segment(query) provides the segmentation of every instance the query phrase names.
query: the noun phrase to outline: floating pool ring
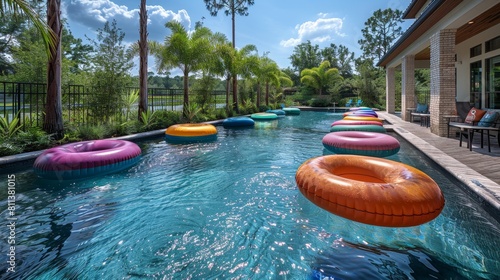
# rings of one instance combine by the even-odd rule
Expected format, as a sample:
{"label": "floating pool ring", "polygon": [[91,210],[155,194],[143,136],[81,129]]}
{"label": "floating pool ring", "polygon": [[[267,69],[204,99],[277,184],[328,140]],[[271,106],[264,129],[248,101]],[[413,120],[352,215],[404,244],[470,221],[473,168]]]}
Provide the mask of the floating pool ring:
{"label": "floating pool ring", "polygon": [[179,124],[173,125],[167,128],[165,132],[165,138],[166,142],[179,144],[182,143],[186,143],[209,142],[217,140],[217,131],[216,127],[210,124],[202,123],[188,123],[186,124]]}
{"label": "floating pool ring", "polygon": [[383,120],[377,117],[374,117],[352,116],[348,115],[350,116],[346,116],[342,119],[347,120],[365,121],[378,121],[382,123],[383,123]]}
{"label": "floating pool ring", "polygon": [[383,124],[381,122],[377,121],[363,121],[345,120],[339,120],[334,122],[333,122],[331,126],[340,125],[374,125],[383,126]]}
{"label": "floating pool ring", "polygon": [[123,140],[113,140],[100,140],[86,141],[67,144],[48,149],[38,156],[34,163],[33,167],[35,172],[39,177],[56,180],[64,180],[79,179],[98,175],[102,175],[123,170],[135,164],[139,159],[141,152],[140,147],[134,143]]}
{"label": "floating pool ring", "polygon": [[434,180],[421,171],[413,167],[402,163],[389,160],[363,156],[341,155],[328,155],[307,160],[298,169],[295,177],[299,189],[305,197],[318,206],[336,215],[355,221],[372,225],[390,227],[405,227],[416,226],[430,221],[439,216],[445,205],[445,199],[439,187]]}
{"label": "floating pool ring", "polygon": [[267,110],[266,113],[273,113],[279,116],[284,116],[286,114],[285,111],[284,111],[280,109],[276,109],[272,110]]}
{"label": "floating pool ring", "polygon": [[285,114],[288,115],[300,115],[301,110],[298,108],[293,108],[287,107],[289,108],[283,108],[283,111],[285,111]]}
{"label": "floating pool ring", "polygon": [[378,115],[377,113],[373,111],[363,110],[357,110],[359,111],[354,111],[346,112],[342,115],[345,117],[346,116],[365,116],[374,117],[378,117]]}
{"label": "floating pool ring", "polygon": [[353,131],[339,131],[329,133],[323,137],[322,142],[324,147],[328,150],[337,154],[346,154],[361,155],[379,157],[387,157],[396,154],[400,149],[400,142],[395,138],[386,134],[373,132]]}
{"label": "floating pool ring", "polygon": [[273,113],[255,113],[251,115],[251,118],[255,120],[261,121],[266,120],[274,120],[278,118],[277,114]]}
{"label": "floating pool ring", "polygon": [[255,125],[255,121],[252,119],[248,117],[233,117],[225,119],[222,123],[223,127],[228,128],[248,127],[252,127]]}
{"label": "floating pool ring", "polygon": [[353,108],[349,108],[349,111],[366,110],[372,110],[373,112],[373,109],[369,107],[351,107]]}
{"label": "floating pool ring", "polygon": [[347,131],[362,131],[371,132],[386,133],[386,129],[382,126],[378,125],[335,125],[330,128],[330,132]]}

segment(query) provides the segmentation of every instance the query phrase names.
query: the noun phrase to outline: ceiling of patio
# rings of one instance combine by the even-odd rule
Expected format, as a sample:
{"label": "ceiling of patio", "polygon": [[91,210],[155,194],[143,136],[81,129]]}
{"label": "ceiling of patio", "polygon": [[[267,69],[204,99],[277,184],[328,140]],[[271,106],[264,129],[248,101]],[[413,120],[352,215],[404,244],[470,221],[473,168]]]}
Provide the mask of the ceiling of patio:
{"label": "ceiling of patio", "polygon": [[[458,44],[498,24],[500,24],[500,3],[497,4],[478,16],[472,19],[458,28],[456,34],[456,44]],[[430,47],[427,47],[415,55],[415,60],[430,60]]]}

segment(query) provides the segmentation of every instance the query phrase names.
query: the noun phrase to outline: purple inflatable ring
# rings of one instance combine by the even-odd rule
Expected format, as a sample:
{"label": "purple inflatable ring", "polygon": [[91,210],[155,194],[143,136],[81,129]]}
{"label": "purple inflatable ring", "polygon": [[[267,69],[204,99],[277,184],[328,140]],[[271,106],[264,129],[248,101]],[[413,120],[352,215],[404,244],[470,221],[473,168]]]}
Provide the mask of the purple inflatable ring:
{"label": "purple inflatable ring", "polygon": [[119,171],[127,168],[133,165],[138,161],[141,150],[139,146],[134,143],[123,140],[113,140],[96,140],[79,142],[63,145],[46,150],[35,160],[33,167],[38,176],[48,179],[56,179],[60,180],[77,179]]}

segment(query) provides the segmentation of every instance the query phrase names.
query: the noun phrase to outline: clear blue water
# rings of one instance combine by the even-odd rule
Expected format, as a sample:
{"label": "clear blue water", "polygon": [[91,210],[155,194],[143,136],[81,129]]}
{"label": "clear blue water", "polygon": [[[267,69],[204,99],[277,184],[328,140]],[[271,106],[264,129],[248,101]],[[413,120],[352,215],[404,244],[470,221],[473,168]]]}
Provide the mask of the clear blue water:
{"label": "clear blue water", "polygon": [[8,279],[191,279],[321,279],[327,277],[338,279],[500,279],[500,225],[462,191],[460,187],[424,156],[403,141],[400,153],[388,158],[415,166],[430,175],[442,187],[447,204],[439,217],[424,225],[407,228],[388,228],[366,225],[340,218],[319,208],[302,196],[297,188],[294,177],[297,169],[305,160],[325,153],[321,140],[334,120],[342,118],[340,114],[303,112],[298,116],[287,116],[273,122],[259,123],[253,129],[225,129],[219,125],[218,141],[212,143],[169,145],[161,138],[140,143],[144,155],[137,165],[124,172],[70,183],[54,182],[38,179],[30,169],[9,171],[0,181],[0,206],[2,219],[7,216],[7,174],[13,174],[17,176],[16,191],[16,273],[7,273],[7,230],[2,228],[0,275]]}

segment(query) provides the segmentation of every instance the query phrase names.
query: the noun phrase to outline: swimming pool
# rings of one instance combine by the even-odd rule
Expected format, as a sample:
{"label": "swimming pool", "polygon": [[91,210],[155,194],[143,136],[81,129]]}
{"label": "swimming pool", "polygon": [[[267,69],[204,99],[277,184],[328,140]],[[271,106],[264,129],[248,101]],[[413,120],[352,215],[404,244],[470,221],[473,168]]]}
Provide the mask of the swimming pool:
{"label": "swimming pool", "polygon": [[[16,175],[16,273],[4,275],[26,279],[267,279],[320,279],[326,276],[334,276],[341,279],[498,279],[500,275],[500,225],[465,194],[457,184],[424,156],[402,140],[400,153],[387,158],[406,163],[421,169],[439,183],[445,195],[446,205],[440,216],[428,224],[407,228],[384,228],[357,223],[335,216],[317,207],[301,195],[295,183],[295,171],[306,159],[326,153],[321,142],[333,121],[341,118],[341,114],[303,111],[299,116],[286,116],[272,122],[260,122],[252,129],[225,129],[220,125],[217,142],[181,145],[167,144],[162,138],[141,142],[143,156],[137,165],[124,172],[70,183],[57,183],[38,179],[30,169],[10,173]],[[7,173],[0,183],[1,217],[7,217]],[[1,271],[8,270],[7,239],[2,237]]]}

